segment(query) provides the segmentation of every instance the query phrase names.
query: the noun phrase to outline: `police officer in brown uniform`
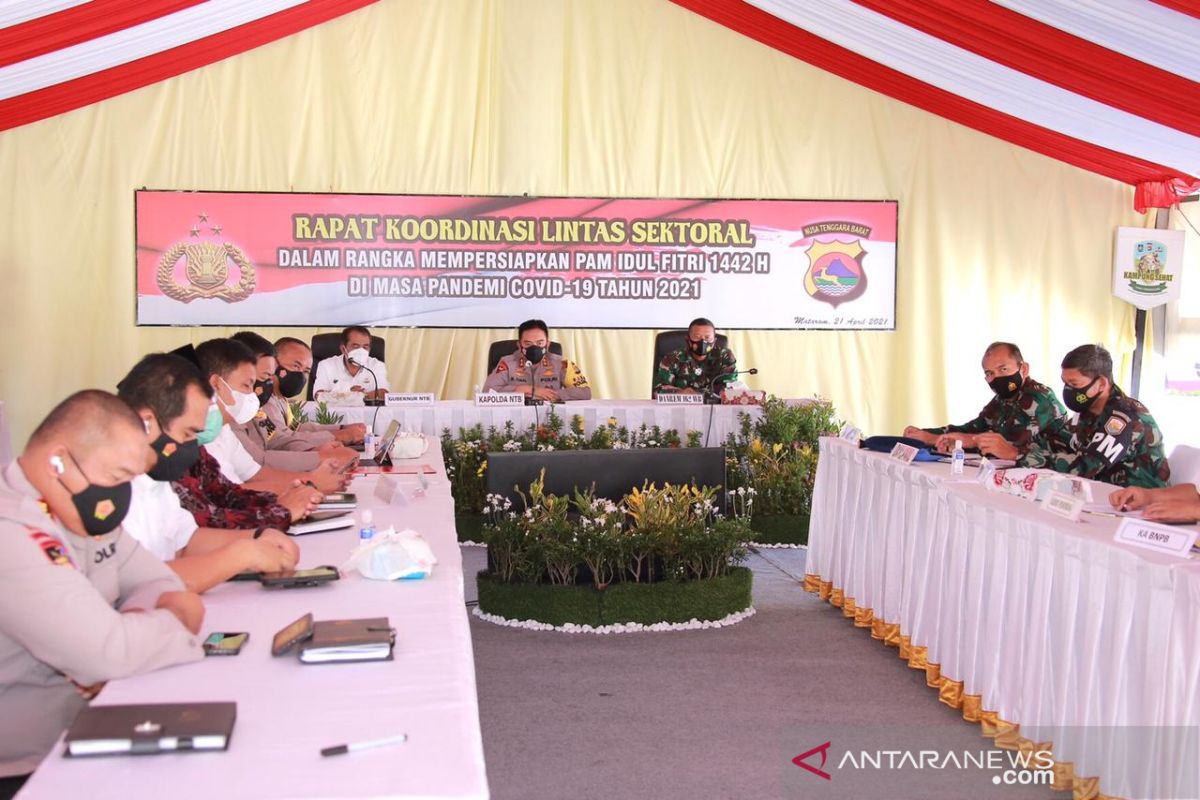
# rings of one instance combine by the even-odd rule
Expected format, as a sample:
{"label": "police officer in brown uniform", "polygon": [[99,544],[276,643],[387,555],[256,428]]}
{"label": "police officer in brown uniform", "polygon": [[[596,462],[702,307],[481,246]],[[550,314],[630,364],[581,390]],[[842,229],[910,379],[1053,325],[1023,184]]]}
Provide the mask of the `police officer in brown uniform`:
{"label": "police officer in brown uniform", "polygon": [[13,791],[49,752],[57,738],[103,682],[204,657],[197,635],[205,612],[199,595],[183,591],[181,579],[119,527],[131,500],[130,480],[144,471],[149,441],[141,418],[119,399],[105,392],[90,390],[74,394],[54,409],[35,431],[23,453],[0,472],[0,720],[0,794]]}
{"label": "police officer in brown uniform", "polygon": [[518,350],[500,360],[485,382],[482,389],[525,394],[529,398],[554,402],[591,399],[591,389],[586,378],[575,363],[548,351],[549,341],[548,329],[544,321],[534,319],[522,323],[518,329]]}

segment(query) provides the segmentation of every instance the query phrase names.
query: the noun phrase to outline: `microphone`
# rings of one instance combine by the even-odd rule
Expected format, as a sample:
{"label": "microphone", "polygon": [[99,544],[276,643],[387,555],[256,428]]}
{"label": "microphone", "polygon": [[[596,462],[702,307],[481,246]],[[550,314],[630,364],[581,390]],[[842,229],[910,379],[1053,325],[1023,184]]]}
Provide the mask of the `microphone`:
{"label": "microphone", "polygon": [[725,381],[736,377],[742,374],[747,374],[754,375],[758,374],[757,368],[750,368],[743,370],[737,370],[714,377],[710,382],[708,396],[715,397],[719,401],[715,385],[718,381]]}
{"label": "microphone", "polygon": [[[378,393],[379,386],[377,377],[373,371],[368,365],[367,360],[369,357],[368,353],[360,348],[356,348],[347,354],[347,359],[369,373],[373,379],[374,391]],[[372,400],[364,397],[365,404],[370,405],[380,405],[381,401],[377,398]]]}

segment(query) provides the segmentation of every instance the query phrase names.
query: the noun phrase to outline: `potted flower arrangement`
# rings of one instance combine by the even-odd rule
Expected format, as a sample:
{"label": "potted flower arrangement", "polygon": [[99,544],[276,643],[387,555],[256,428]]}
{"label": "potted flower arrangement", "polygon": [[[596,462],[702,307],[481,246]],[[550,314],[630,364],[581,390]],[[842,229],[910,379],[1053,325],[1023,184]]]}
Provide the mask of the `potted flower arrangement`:
{"label": "potted flower arrangement", "polygon": [[489,549],[490,569],[479,574],[479,615],[498,621],[529,623],[525,626],[587,626],[594,629],[669,626],[704,627],[736,621],[751,613],[751,571],[738,565],[747,555],[743,543],[750,536],[747,498],[731,503],[728,516],[720,514],[714,501],[718,487],[646,484],[617,501],[596,496],[593,491],[576,491],[571,498],[544,493],[544,478],[537,479],[525,491],[517,490],[526,508],[514,511],[512,500],[498,495],[485,495],[486,520],[481,533]]}
{"label": "potted flower arrangement", "polygon": [[741,414],[739,431],[730,435],[726,443],[728,480],[731,492],[754,489],[755,508],[750,522],[754,541],[765,544],[806,544],[818,455],[819,436],[836,434],[840,427],[834,407],[826,399],[794,404],[772,396],[764,402],[762,416],[755,421],[745,414]]}

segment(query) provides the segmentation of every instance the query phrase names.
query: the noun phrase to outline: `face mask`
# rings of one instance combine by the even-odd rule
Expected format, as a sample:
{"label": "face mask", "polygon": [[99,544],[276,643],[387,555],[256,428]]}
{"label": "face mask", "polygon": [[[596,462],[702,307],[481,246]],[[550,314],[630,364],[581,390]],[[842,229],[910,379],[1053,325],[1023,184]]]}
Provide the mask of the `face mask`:
{"label": "face mask", "polygon": [[352,363],[361,366],[366,365],[369,355],[368,350],[363,348],[355,348],[348,351],[346,355],[347,360]]}
{"label": "face mask", "polygon": [[180,480],[191,466],[199,459],[199,443],[196,439],[183,443],[178,442],[163,432],[151,445],[157,457],[156,464],[146,474],[155,481],[167,482]]}
{"label": "face mask", "polygon": [[207,445],[216,439],[220,433],[224,423],[224,419],[219,408],[215,404],[210,406],[204,430],[197,434],[196,440],[199,445]]}
{"label": "face mask", "polygon": [[1076,388],[1064,384],[1063,393],[1063,399],[1066,406],[1071,410],[1077,412],[1085,412],[1095,399],[1086,392],[1098,381],[1099,375],[1084,387]]}
{"label": "face mask", "polygon": [[301,372],[290,372],[280,369],[275,373],[279,379],[279,388],[282,395],[289,398],[297,396],[303,391],[307,381],[306,375]]}
{"label": "face mask", "polygon": [[259,407],[258,399],[254,394],[236,391],[227,382],[222,379],[234,398],[234,402],[232,406],[221,403],[238,424],[246,424],[257,414]]}
{"label": "face mask", "polygon": [[273,393],[274,389],[274,384],[269,378],[261,381],[257,381],[254,385],[254,393],[257,398],[258,402],[260,408],[266,405]]}
{"label": "face mask", "polygon": [[527,360],[535,364],[540,363],[543,359],[546,353],[545,348],[535,345],[525,347],[525,355]]}
{"label": "face mask", "polygon": [[[131,485],[128,481],[109,487],[95,485],[89,482],[87,488],[80,492],[70,494],[86,533],[92,536],[102,536],[116,529],[124,519],[129,509],[131,498]],[[68,492],[72,491],[61,481],[62,467],[60,462],[56,467],[59,473],[58,481]],[[83,474],[76,461],[76,468]]]}
{"label": "face mask", "polygon": [[707,339],[696,342],[689,342],[691,350],[697,355],[704,356],[708,354],[712,349],[712,345]]}
{"label": "face mask", "polygon": [[1024,379],[1019,371],[1011,375],[999,376],[990,381],[989,385],[992,390],[1000,399],[1005,400],[1010,399],[1018,393],[1023,383]]}

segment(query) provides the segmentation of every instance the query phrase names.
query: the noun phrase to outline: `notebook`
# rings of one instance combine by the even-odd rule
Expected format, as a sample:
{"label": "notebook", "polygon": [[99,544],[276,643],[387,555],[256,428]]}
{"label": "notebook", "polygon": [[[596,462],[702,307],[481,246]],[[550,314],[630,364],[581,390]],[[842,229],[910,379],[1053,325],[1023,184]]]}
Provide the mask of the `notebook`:
{"label": "notebook", "polygon": [[299,658],[304,663],[326,663],[383,660],[392,659],[395,633],[387,617],[358,619],[318,621],[314,623],[312,637],[303,645]]}
{"label": "notebook", "polygon": [[317,511],[313,512],[307,519],[289,526],[286,533],[291,536],[295,536],[354,527],[355,521],[350,511]]}
{"label": "notebook", "polygon": [[227,749],[236,717],[236,702],[205,702],[199,703],[90,706],[83,709],[68,730],[65,739],[65,755],[74,757],[131,754],[135,755],[187,751],[211,751]]}

